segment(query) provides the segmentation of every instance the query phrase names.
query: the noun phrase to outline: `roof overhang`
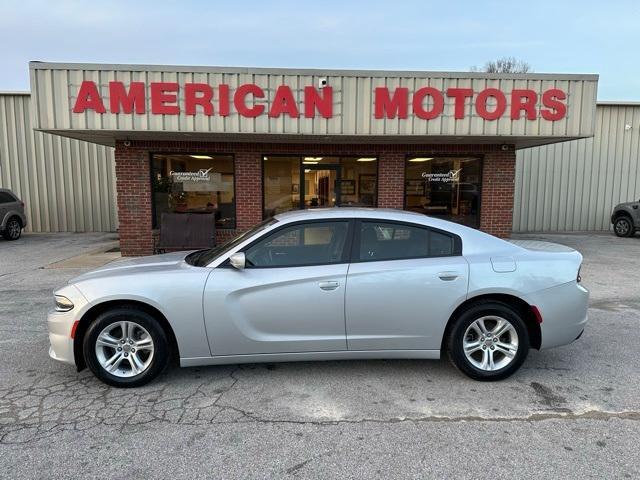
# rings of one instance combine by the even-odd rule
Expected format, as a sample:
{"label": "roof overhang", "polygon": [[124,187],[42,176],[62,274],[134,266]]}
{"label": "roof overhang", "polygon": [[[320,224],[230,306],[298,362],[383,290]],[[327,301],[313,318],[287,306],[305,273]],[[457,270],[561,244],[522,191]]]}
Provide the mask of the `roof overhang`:
{"label": "roof overhang", "polygon": [[126,132],[98,130],[94,131],[76,130],[42,130],[44,132],[107,146],[115,147],[117,141],[172,141],[191,142],[268,143],[353,144],[373,144],[377,145],[388,144],[429,145],[514,145],[516,149],[526,148],[573,140],[586,137],[528,136],[417,136],[389,135],[367,136],[327,135],[323,136],[272,134],[226,134],[204,133],[159,132],[149,131],[145,132],[135,131]]}

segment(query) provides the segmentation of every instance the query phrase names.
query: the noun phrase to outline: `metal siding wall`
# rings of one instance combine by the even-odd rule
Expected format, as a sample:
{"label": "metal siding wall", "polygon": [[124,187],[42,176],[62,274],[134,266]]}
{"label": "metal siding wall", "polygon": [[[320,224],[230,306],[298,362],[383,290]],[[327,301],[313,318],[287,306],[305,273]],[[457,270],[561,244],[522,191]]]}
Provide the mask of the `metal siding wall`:
{"label": "metal siding wall", "polygon": [[30,96],[21,94],[0,94],[0,187],[11,189],[24,201],[29,224],[26,231],[41,232],[68,232],[115,231],[117,227],[117,213],[115,193],[115,173],[114,150],[110,148],[32,130],[30,114]]}
{"label": "metal siding wall", "polygon": [[[517,135],[579,137],[592,134],[597,82],[594,78],[575,76],[530,75],[522,78],[488,78],[486,74],[463,73],[413,72],[334,72],[285,70],[273,73],[262,69],[225,69],[193,67],[193,71],[176,70],[171,67],[128,66],[111,70],[109,65],[73,66],[33,63],[31,67],[31,87],[37,104],[34,110],[34,127],[43,130],[88,130],[174,132],[196,133],[201,132],[308,135],[391,135],[508,136]],[[241,117],[232,106],[230,114],[222,119],[218,114],[208,118],[199,108],[197,115],[185,115],[183,85],[187,82],[203,82],[214,87],[214,110],[217,110],[217,89],[220,82],[229,85],[231,100],[238,86],[248,83],[258,84],[264,91],[266,98],[254,100],[256,104],[271,105],[278,86],[288,84],[302,112],[305,86],[316,86],[321,77],[326,77],[333,90],[333,115],[331,119],[280,116],[272,119],[263,114],[257,118]],[[374,119],[372,110],[375,105],[375,88],[386,86],[393,92],[396,87],[408,87],[411,96],[415,90],[428,85],[444,91],[448,88],[471,88],[476,93],[487,88],[501,88],[507,95],[507,113],[497,121],[486,121],[475,115],[475,99],[465,101],[465,119],[454,120],[454,99],[445,95],[444,113],[437,118],[429,121],[418,118],[410,112],[407,119]],[[518,88],[530,88],[538,93],[537,107],[540,108],[542,92],[551,88],[559,88],[567,92],[567,117],[555,122],[545,121],[539,114],[537,120],[511,120],[508,114],[510,107],[509,91]],[[128,86],[132,80],[146,83],[146,113],[141,115],[109,113],[109,81],[122,81]],[[182,112],[178,115],[155,115],[151,113],[150,82],[178,82],[180,87],[176,97]],[[100,115],[90,109],[81,114],[72,112],[81,83],[86,80],[96,82],[108,112]],[[433,101],[427,97],[425,108],[431,108]],[[489,103],[493,110],[496,101],[492,99]]]}
{"label": "metal siding wall", "polygon": [[[596,111],[596,124],[594,137],[517,151],[515,197],[513,227],[514,232],[577,231],[601,231],[610,229],[610,213],[617,203],[640,199],[640,105],[598,105]],[[632,125],[631,130],[625,130],[625,125]]]}

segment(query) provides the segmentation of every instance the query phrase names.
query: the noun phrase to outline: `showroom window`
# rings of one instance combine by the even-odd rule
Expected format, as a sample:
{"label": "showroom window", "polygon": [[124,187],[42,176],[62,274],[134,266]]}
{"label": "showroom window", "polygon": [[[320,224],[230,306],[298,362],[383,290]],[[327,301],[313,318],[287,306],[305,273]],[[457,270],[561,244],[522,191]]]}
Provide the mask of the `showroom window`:
{"label": "showroom window", "polygon": [[481,159],[472,157],[418,157],[408,157],[405,166],[405,209],[432,216],[436,216],[475,228],[479,228],[479,210],[481,183]]}
{"label": "showroom window", "polygon": [[162,213],[201,214],[214,214],[217,228],[235,228],[236,218],[234,187],[234,163],[232,155],[196,154],[191,155],[179,154],[152,154],[152,163],[153,227],[159,229]]}
{"label": "showroom window", "polygon": [[308,208],[324,208],[338,206],[352,206],[375,207],[377,203],[377,158],[373,156],[330,157],[309,155],[297,156],[280,156],[264,155],[263,160],[264,208],[263,217],[267,218],[289,210]]}

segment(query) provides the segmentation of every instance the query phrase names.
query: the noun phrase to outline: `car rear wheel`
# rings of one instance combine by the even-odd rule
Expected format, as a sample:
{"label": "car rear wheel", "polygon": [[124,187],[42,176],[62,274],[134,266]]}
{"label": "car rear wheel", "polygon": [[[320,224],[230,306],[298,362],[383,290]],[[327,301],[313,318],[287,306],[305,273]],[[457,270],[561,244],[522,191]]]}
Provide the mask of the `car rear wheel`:
{"label": "car rear wheel", "polygon": [[7,240],[16,240],[20,238],[22,230],[22,226],[19,219],[16,217],[11,217],[7,222],[5,228],[3,232],[3,237]]}
{"label": "car rear wheel", "polygon": [[108,384],[117,387],[138,387],[150,382],[166,368],[169,358],[169,345],[166,333],[154,317],[142,310],[132,307],[119,307],[101,314],[90,326],[84,338],[83,348],[86,364],[99,379]]}
{"label": "car rear wheel", "polygon": [[447,347],[448,354],[451,361],[459,370],[471,378],[478,380],[491,381],[500,380],[508,377],[518,370],[528,355],[529,345],[529,337],[527,327],[519,312],[507,304],[495,301],[477,302],[458,316],[449,332]]}
{"label": "car rear wheel", "polygon": [[633,233],[633,226],[631,220],[625,216],[621,216],[615,220],[614,225],[614,231],[617,237],[630,237]]}

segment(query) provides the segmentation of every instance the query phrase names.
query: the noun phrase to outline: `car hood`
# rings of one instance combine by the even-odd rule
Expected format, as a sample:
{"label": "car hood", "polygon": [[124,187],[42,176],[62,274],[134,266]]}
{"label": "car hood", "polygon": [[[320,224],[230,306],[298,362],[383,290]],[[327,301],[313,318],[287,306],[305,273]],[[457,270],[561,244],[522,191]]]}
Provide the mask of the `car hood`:
{"label": "car hood", "polygon": [[70,285],[84,280],[108,277],[120,275],[125,275],[165,271],[178,268],[183,265],[185,257],[193,251],[182,251],[164,254],[120,260],[111,262],[99,268],[86,273],[74,278],[69,281]]}
{"label": "car hood", "polygon": [[633,202],[626,202],[618,204],[613,210],[625,207],[631,207],[640,205],[640,202],[636,201],[631,201]]}

